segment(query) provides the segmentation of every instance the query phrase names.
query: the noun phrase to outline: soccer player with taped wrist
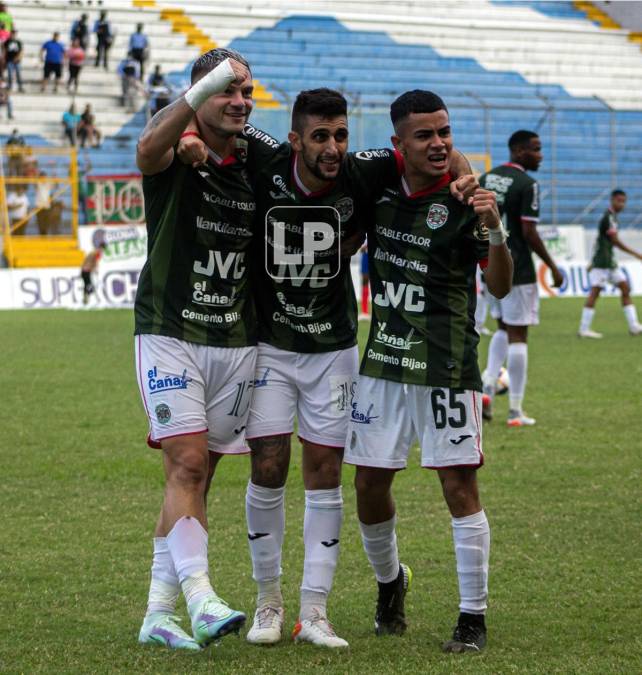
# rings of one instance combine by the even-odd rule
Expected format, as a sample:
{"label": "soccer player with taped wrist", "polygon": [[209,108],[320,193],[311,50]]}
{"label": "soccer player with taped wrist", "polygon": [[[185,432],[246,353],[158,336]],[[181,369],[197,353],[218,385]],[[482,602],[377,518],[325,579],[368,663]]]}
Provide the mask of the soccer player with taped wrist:
{"label": "soccer player with taped wrist", "polygon": [[[243,436],[254,377],[256,353],[256,319],[250,291],[248,256],[253,235],[255,203],[237,140],[252,108],[252,80],[247,62],[237,52],[217,48],[197,58],[191,70],[192,87],[176,101],[157,113],[146,126],[137,145],[137,164],[143,175],[149,255],[140,277],[135,305],[135,350],[138,385],[150,426],[148,444],[161,449],[165,478],[164,499],[156,527],[147,612],[139,636],[139,642],[195,651],[228,633],[240,630],[246,615],[229,607],[213,590],[209,577],[206,501],[215,468],[222,455],[247,452]],[[211,150],[208,163],[196,169],[179,162],[173,148],[194,113]],[[185,598],[191,622],[192,636],[179,626],[173,612],[181,589]]]}
{"label": "soccer player with taped wrist", "polygon": [[371,328],[358,379],[351,395],[351,417],[344,462],[356,465],[357,508],[364,548],[379,585],[374,629],[377,635],[400,634],[406,630],[405,597],[412,576],[408,565],[400,564],[396,536],[396,510],[391,490],[396,471],[406,468],[409,450],[416,440],[421,444],[421,466],[437,471],[451,516],[460,592],[460,613],[453,637],[442,646],[446,652],[480,651],[486,643],[485,619],[490,536],[488,523],[479,499],[476,471],[483,464],[480,391],[481,382],[477,361],[478,336],[474,323],[477,265],[484,267],[488,289],[500,298],[511,289],[512,263],[493,193],[479,188],[466,206],[453,198],[448,190],[453,142],[448,112],[442,100],[432,92],[415,90],[402,95],[390,106],[394,129],[393,144],[404,160],[405,172],[394,188],[387,188],[375,201],[372,222],[367,231],[373,300]]}

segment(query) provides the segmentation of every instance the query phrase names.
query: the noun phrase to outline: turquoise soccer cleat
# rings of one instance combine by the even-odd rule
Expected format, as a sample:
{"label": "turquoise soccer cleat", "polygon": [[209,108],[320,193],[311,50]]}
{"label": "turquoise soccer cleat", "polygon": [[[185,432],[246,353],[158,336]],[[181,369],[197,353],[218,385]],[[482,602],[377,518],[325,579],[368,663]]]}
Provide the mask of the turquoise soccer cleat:
{"label": "turquoise soccer cleat", "polygon": [[243,613],[229,608],[228,604],[214,595],[205,598],[192,616],[192,630],[195,641],[203,647],[229,633],[234,632],[238,633],[245,622],[246,617]]}
{"label": "turquoise soccer cleat", "polygon": [[153,644],[167,647],[171,649],[182,649],[196,651],[201,651],[200,645],[178,625],[179,618],[172,615],[160,613],[154,613],[145,617],[144,621],[139,634],[139,643],[144,644]]}

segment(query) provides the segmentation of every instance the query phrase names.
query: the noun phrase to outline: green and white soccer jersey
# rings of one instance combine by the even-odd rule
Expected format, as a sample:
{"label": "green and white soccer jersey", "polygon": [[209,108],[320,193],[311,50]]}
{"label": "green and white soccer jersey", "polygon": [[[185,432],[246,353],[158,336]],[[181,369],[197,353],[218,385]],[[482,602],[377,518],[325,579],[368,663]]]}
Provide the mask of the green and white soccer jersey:
{"label": "green and white soccer jersey", "polygon": [[489,172],[480,177],[480,185],[485,188],[495,193],[504,224],[509,236],[507,242],[514,262],[513,286],[535,283],[537,278],[530,248],[522,232],[522,220],[539,223],[539,192],[537,182],[525,172],[524,168],[514,163],[507,163],[494,168]]}
{"label": "green and white soccer jersey", "polygon": [[[259,340],[283,350],[301,353],[320,353],[345,349],[356,344],[357,306],[348,260],[341,260],[339,264],[337,232],[340,226],[342,239],[365,226],[366,201],[370,195],[379,193],[384,186],[396,182],[398,175],[398,162],[392,150],[368,151],[348,154],[336,181],[325,190],[311,193],[299,181],[295,166],[297,157],[288,143],[279,144],[263,132],[248,125],[245,131],[248,148],[247,164],[255,190],[259,220],[256,228],[265,233],[265,237],[257,237],[254,285],[259,328]],[[265,215],[274,207],[287,232],[286,246],[288,252],[301,251],[303,247],[303,221],[325,218],[320,210],[303,211],[300,207],[331,207],[338,218],[331,221],[335,240],[331,247],[311,264],[290,264],[281,266],[279,274],[269,273],[263,261],[274,261],[274,250],[278,245],[271,231],[266,229]],[[326,271],[332,264],[331,274]]]}
{"label": "green and white soccer jersey", "polygon": [[254,231],[255,199],[242,161],[234,156],[222,162],[214,156],[207,165],[197,169],[184,165],[176,158],[166,170],[156,175],[144,176],[143,181],[148,237],[148,257],[140,276],[135,305],[135,334],[163,335],[198,344],[221,347],[242,347],[257,344],[256,317],[250,291],[250,254]]}
{"label": "green and white soccer jersey", "polygon": [[611,236],[617,233],[618,227],[617,215],[611,209],[607,209],[599,223],[598,234],[595,244],[591,265],[592,268],[603,269],[613,269],[617,268],[617,264],[614,253],[614,249]]}
{"label": "green and white soccer jersey", "polygon": [[482,230],[472,208],[463,205],[451,196],[449,188],[450,176],[446,175],[435,187],[414,195],[409,195],[403,179],[400,187],[386,189],[376,203],[374,211],[374,225],[368,229],[368,249],[372,304],[372,323],[360,373],[368,376],[410,384],[458,389],[482,390],[477,358],[478,335],[474,327],[476,300],[476,266],[488,256],[487,231]]}

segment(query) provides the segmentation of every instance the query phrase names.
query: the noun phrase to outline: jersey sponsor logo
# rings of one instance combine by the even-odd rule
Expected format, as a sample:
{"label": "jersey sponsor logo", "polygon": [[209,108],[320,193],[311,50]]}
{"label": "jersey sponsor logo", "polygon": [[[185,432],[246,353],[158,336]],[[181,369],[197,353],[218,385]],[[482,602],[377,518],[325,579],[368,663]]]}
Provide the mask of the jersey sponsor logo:
{"label": "jersey sponsor logo", "polygon": [[256,205],[254,201],[250,202],[238,201],[219,196],[220,195],[213,194],[203,191],[202,196],[207,203],[248,212],[252,212],[256,210]]}
{"label": "jersey sponsor logo", "polygon": [[212,307],[231,307],[235,305],[237,301],[238,289],[234,287],[230,295],[222,294],[215,292],[207,292],[207,282],[195,282],[192,299],[194,304]]}
{"label": "jersey sponsor logo", "polygon": [[351,407],[351,418],[352,422],[360,424],[371,424],[372,420],[378,419],[379,415],[372,415],[374,404],[370,404],[365,412],[359,410],[358,403],[353,401]]}
{"label": "jersey sponsor logo", "polygon": [[265,132],[257,129],[249,123],[245,125],[243,133],[247,136],[255,138],[263,142],[270,147],[275,148],[280,145],[279,141],[275,139]]}
{"label": "jersey sponsor logo", "polygon": [[460,435],[458,439],[449,439],[452,444],[457,445],[461,444],[463,441],[469,438],[473,438],[471,434],[466,434],[464,435]]}
{"label": "jersey sponsor logo", "polygon": [[405,232],[392,228],[376,224],[375,229],[376,234],[383,236],[383,237],[427,248],[430,247],[431,241],[430,237],[418,236],[409,232]]}
{"label": "jersey sponsor logo", "polygon": [[181,316],[182,318],[206,324],[210,323],[221,324],[225,323],[230,324],[238,322],[242,315],[238,312],[227,312],[223,314],[207,314],[196,312],[185,307],[181,312]]}
{"label": "jersey sponsor logo", "polygon": [[165,392],[170,390],[187,389],[188,383],[192,381],[192,378],[188,377],[186,368],[181,375],[169,374],[159,377],[157,366],[154,366],[147,374],[149,392],[153,395],[161,392]]}
{"label": "jersey sponsor logo", "polygon": [[269,193],[273,200],[277,200],[286,198],[290,198],[292,200],[297,200],[293,192],[289,190],[287,184],[284,180],[282,176],[278,175],[273,175],[272,182],[282,191],[280,192],[270,191]]}
{"label": "jersey sponsor logo", "polygon": [[425,309],[424,292],[423,287],[414,284],[398,283],[382,281],[383,290],[375,295],[374,300],[375,304],[382,307],[390,307],[397,308],[401,307],[408,312],[421,312]]}
{"label": "jersey sponsor logo", "polygon": [[387,322],[378,322],[378,327],[375,338],[375,342],[386,345],[388,347],[399,350],[408,351],[412,348],[413,345],[420,344],[421,340],[415,341],[411,339],[414,334],[414,328],[411,328],[405,337],[398,336],[391,333],[386,332]]}
{"label": "jersey sponsor logo", "polygon": [[511,177],[501,176],[493,173],[489,173],[485,175],[484,188],[492,191],[495,193],[498,205],[503,205],[505,200],[506,193],[515,180]]}
{"label": "jersey sponsor logo", "polygon": [[345,223],[353,215],[354,211],[354,203],[351,197],[344,197],[335,202],[334,207],[339,214],[341,223]]}
{"label": "jersey sponsor logo", "polygon": [[160,424],[164,425],[169,423],[171,419],[171,411],[169,407],[166,403],[158,403],[155,408],[155,412],[157,419]]}
{"label": "jersey sponsor logo", "polygon": [[288,302],[283,292],[277,292],[276,296],[284,311],[287,315],[299,318],[312,318],[314,315],[313,308],[318,297],[313,297],[309,305],[305,306],[298,306]]}
{"label": "jersey sponsor logo", "polygon": [[439,204],[432,204],[428,212],[426,219],[426,223],[428,227],[434,230],[439,228],[446,224],[449,213],[448,209],[445,205]]}
{"label": "jersey sponsor logo", "polygon": [[196,273],[211,277],[217,272],[220,279],[228,279],[231,272],[231,278],[235,280],[239,280],[243,278],[247,269],[244,264],[245,256],[245,252],[230,252],[225,254],[220,251],[210,249],[208,253],[208,260],[205,265],[198,260],[194,260],[193,271]]}
{"label": "jersey sponsor logo", "polygon": [[329,322],[316,322],[304,324],[294,323],[288,316],[275,311],[272,316],[272,320],[277,323],[285,324],[291,329],[302,334],[313,335],[318,335],[322,333],[330,331],[333,325]]}
{"label": "jersey sponsor logo", "polygon": [[420,272],[423,273],[428,273],[428,265],[417,260],[408,259],[384,250],[380,248],[376,248],[374,254],[375,260],[379,260],[390,263],[402,268]]}
{"label": "jersey sponsor logo", "polygon": [[254,389],[267,386],[268,382],[268,375],[272,369],[267,366],[264,370],[263,374],[260,378],[254,379]]}
{"label": "jersey sponsor logo", "polygon": [[366,354],[368,359],[381,363],[399,366],[413,370],[426,370],[427,366],[427,362],[420,361],[412,357],[407,357],[405,356],[400,359],[398,356],[391,354],[386,354],[378,352],[371,348],[369,348]]}
{"label": "jersey sponsor logo", "polygon": [[217,232],[215,233],[230,235],[236,237],[252,237],[253,235],[252,231],[247,227],[230,225],[230,224],[218,221],[211,221],[206,219],[199,215],[196,220],[196,227],[203,230]]}
{"label": "jersey sponsor logo", "polygon": [[387,158],[391,156],[391,152],[386,149],[379,149],[381,150],[376,150],[360,151],[355,153],[355,158],[363,160],[370,160],[374,158]]}

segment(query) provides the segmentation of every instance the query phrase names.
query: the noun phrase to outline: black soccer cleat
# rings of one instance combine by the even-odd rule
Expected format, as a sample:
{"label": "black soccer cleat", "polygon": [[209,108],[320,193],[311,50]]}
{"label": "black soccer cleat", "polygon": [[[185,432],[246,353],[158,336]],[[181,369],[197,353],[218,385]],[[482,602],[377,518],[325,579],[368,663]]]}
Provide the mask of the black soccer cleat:
{"label": "black soccer cleat", "polygon": [[389,583],[378,583],[379,591],[375,619],[375,632],[376,636],[387,635],[402,635],[407,627],[404,607],[406,594],[409,588],[412,578],[412,570],[406,565],[401,563],[397,579]]}
{"label": "black soccer cleat", "polygon": [[460,613],[457,625],[454,630],[452,639],[445,642],[442,646],[442,650],[447,653],[464,653],[468,652],[477,653],[481,652],[485,647],[487,640],[487,633],[485,623],[484,615],[474,615],[466,613]]}

